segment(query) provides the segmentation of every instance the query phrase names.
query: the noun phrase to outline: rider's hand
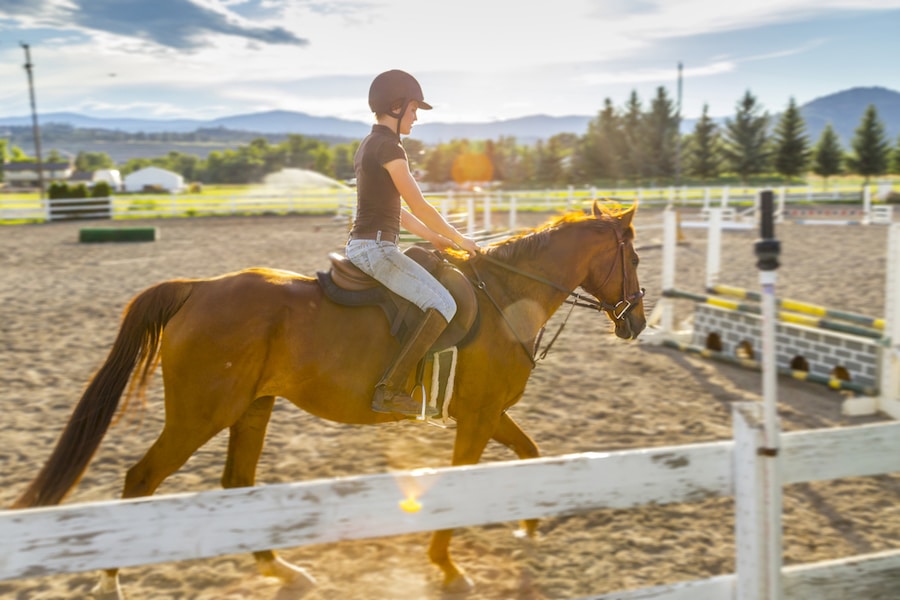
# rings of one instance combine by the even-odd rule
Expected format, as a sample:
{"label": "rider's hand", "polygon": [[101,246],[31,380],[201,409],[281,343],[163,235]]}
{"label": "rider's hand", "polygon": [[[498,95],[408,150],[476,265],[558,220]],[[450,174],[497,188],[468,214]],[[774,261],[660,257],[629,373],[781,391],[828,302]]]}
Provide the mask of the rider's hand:
{"label": "rider's hand", "polygon": [[457,247],[469,253],[470,256],[474,257],[480,253],[480,248],[475,241],[463,236],[461,239],[460,243],[456,244]]}

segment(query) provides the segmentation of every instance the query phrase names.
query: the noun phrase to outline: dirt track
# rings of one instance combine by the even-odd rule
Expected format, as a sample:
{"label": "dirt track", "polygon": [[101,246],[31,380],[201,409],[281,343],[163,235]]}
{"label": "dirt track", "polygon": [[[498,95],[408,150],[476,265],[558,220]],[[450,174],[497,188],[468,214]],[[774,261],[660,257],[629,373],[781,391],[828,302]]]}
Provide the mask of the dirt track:
{"label": "dirt track", "polygon": [[[69,223],[0,228],[0,426],[1,506],[10,504],[41,465],[86,382],[104,358],[113,340],[121,311],[132,295],[158,281],[179,277],[206,277],[261,264],[310,274],[326,265],[326,253],[342,247],[346,227],[324,217],[246,217],[140,222],[159,227],[161,240],[142,244],[77,244],[79,224]],[[614,339],[607,320],[577,310],[549,357],[535,370],[524,399],[511,412],[547,455],[700,442],[731,438],[731,403],[759,399],[759,375],[665,349]],[[530,543],[512,537],[513,522],[458,531],[450,550],[477,584],[471,598],[500,600],[570,598],[733,572],[733,503],[729,498],[627,511],[607,510],[542,521],[540,542]],[[323,422],[280,400],[273,417],[258,477],[263,484],[448,464],[453,433],[415,424],[364,428]],[[900,547],[900,476],[896,475],[789,486],[785,496],[784,540],[786,563],[808,562]],[[784,246],[778,286],[779,295],[875,315],[883,314],[886,229],[881,227],[807,227],[784,225],[777,230]],[[309,599],[441,598],[439,575],[426,559],[427,533],[286,550],[283,556],[309,569],[320,583]],[[180,563],[168,563],[124,570],[121,581],[131,599],[289,598],[276,582],[259,577],[249,554]],[[157,383],[141,420],[126,421],[111,430],[82,483],[66,502],[113,499],[119,494],[124,473],[153,441],[162,423],[161,387]],[[872,419],[841,417],[840,394],[812,384],[781,379],[780,410],[784,430],[850,425]],[[219,435],[161,487],[160,494],[217,488],[227,439]],[[0,583],[0,596],[23,599],[82,598],[97,580],[94,572]],[[756,289],[759,281],[751,246],[755,233],[727,232],[724,237],[725,283]],[[687,243],[679,248],[679,287],[701,291],[705,259],[705,234],[689,229]],[[660,249],[651,247],[642,252],[641,283],[647,288],[648,310],[659,293]],[[484,461],[512,459],[509,451],[492,444]],[[658,220],[658,212],[638,214],[638,224]],[[639,241],[650,245],[659,234],[654,229]],[[681,317],[689,313],[690,305],[678,304]],[[549,215],[519,215],[538,221]]]}

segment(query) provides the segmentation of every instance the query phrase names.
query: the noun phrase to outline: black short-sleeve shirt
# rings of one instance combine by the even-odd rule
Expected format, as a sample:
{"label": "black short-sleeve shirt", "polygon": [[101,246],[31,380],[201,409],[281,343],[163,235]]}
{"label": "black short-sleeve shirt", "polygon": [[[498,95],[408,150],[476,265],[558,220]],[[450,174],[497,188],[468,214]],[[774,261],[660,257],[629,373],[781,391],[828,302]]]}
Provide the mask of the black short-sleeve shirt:
{"label": "black short-sleeve shirt", "polygon": [[357,181],[357,213],[351,233],[373,233],[380,230],[387,234],[400,234],[401,196],[384,165],[393,160],[399,159],[408,160],[398,135],[384,125],[376,124],[369,135],[362,141],[355,155],[355,169]]}

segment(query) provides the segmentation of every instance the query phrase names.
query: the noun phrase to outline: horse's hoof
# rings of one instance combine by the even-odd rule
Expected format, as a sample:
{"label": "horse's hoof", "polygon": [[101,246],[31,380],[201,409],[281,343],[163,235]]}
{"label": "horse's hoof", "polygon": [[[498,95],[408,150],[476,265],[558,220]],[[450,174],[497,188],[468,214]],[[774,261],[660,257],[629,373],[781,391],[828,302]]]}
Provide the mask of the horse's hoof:
{"label": "horse's hoof", "polygon": [[537,542],[541,540],[541,536],[539,532],[535,529],[519,528],[513,531],[513,535],[516,539],[520,539],[529,542]]}
{"label": "horse's hoof", "polygon": [[124,594],[120,586],[118,577],[117,575],[111,576],[105,572],[103,572],[100,580],[97,584],[91,591],[91,596],[96,600],[125,600]]}
{"label": "horse's hoof", "polygon": [[443,585],[444,592],[454,594],[458,594],[471,592],[474,588],[474,582],[467,576],[463,573],[457,573],[456,575],[446,578]]}
{"label": "horse's hoof", "polygon": [[315,579],[311,576],[302,568],[291,564],[277,556],[271,560],[262,560],[258,561],[258,567],[259,571],[263,576],[279,578],[283,583],[283,586],[290,589],[292,591],[304,593],[313,588],[316,584]]}

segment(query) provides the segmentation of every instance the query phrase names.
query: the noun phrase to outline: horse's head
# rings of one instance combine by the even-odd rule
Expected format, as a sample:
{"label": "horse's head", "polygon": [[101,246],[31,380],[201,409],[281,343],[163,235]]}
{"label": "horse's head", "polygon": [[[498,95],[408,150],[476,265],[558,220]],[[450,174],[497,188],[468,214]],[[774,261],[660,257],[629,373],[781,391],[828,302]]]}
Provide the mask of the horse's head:
{"label": "horse's head", "polygon": [[615,325],[615,334],[622,339],[635,339],[647,325],[643,304],[643,290],[640,286],[637,274],[639,259],[633,244],[635,235],[632,223],[636,208],[636,204],[627,210],[616,213],[601,209],[595,201],[593,208],[593,218],[609,224],[603,228],[590,261],[587,276],[580,286],[601,302],[603,309]]}

